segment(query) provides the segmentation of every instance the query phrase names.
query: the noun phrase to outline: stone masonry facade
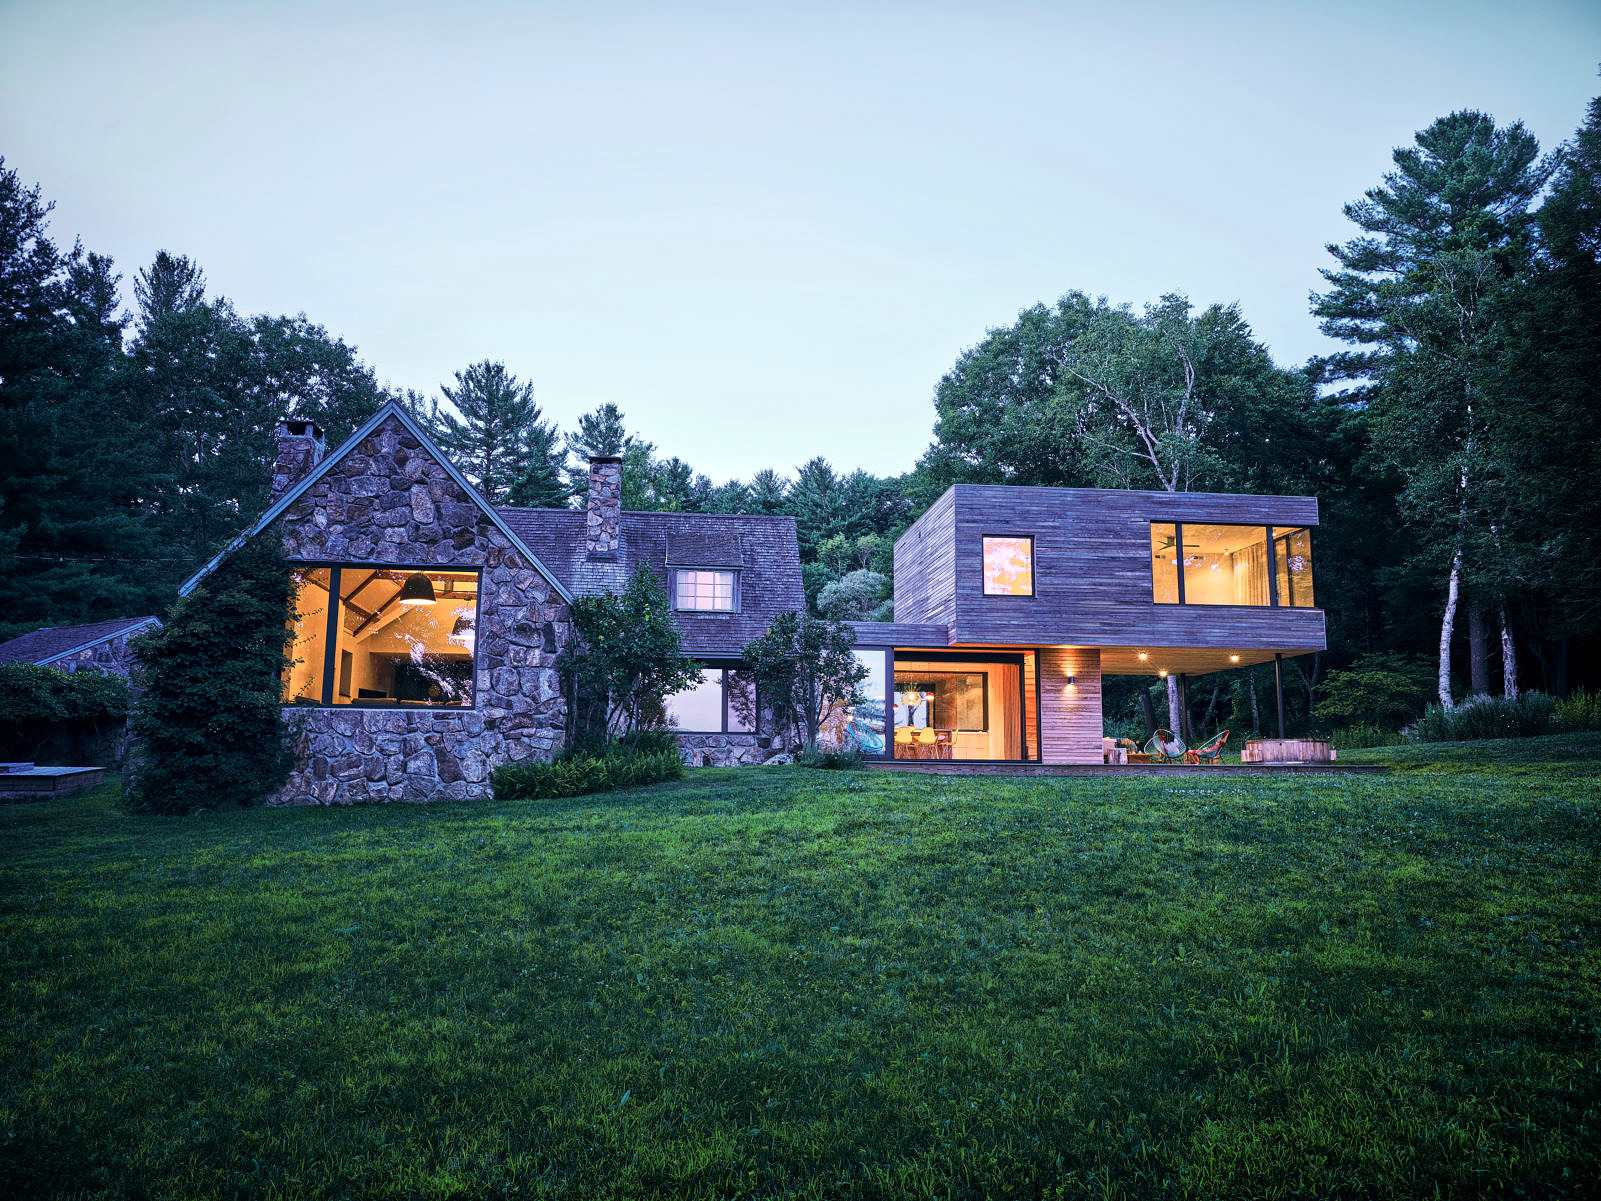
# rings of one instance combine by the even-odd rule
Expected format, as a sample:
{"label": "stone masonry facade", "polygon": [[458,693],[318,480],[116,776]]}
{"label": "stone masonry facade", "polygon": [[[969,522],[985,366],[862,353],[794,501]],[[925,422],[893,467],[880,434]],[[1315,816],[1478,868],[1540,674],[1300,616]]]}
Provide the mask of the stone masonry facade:
{"label": "stone masonry facade", "polygon": [[148,627],[142,627],[105,640],[92,646],[83,648],[71,655],[56,660],[50,665],[62,671],[73,672],[87,668],[95,669],[103,673],[128,678],[131,674],[134,664],[133,656],[128,643],[145,632]]}
{"label": "stone masonry facade", "polygon": [[286,706],[285,715],[295,733],[296,768],[273,803],[281,805],[489,798],[491,770],[504,762],[552,756],[563,744],[566,712],[554,662],[570,634],[570,611],[555,589],[399,420],[391,416],[288,507],[277,523],[286,557],[291,561],[481,570],[474,709]]}
{"label": "stone masonry facade", "polygon": [[680,757],[687,767],[736,766],[762,765],[780,756],[787,756],[787,748],[783,737],[743,733],[684,733],[675,735],[680,749]]}

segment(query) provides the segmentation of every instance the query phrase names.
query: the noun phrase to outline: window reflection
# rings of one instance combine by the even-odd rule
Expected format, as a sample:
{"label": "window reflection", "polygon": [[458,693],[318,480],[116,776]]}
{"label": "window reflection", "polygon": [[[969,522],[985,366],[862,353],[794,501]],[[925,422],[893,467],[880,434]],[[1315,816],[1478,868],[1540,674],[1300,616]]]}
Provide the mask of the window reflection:
{"label": "window reflection", "polygon": [[1279,604],[1292,607],[1314,607],[1313,581],[1310,530],[1306,528],[1286,529],[1279,527],[1274,529],[1274,542],[1276,578]]}
{"label": "window reflection", "polygon": [[721,732],[723,728],[724,684],[724,671],[718,668],[709,668],[702,671],[699,682],[663,698],[668,726],[684,732]]}
{"label": "window reflection", "polygon": [[1314,607],[1312,578],[1310,529],[1215,523],[1150,523],[1152,592],[1155,603],[1201,605]]}
{"label": "window reflection", "polygon": [[883,755],[885,747],[886,684],[884,652],[880,650],[854,650],[853,655],[867,670],[867,676],[859,685],[861,700],[851,708],[846,725],[845,734],[865,755]]}
{"label": "window reflection", "polygon": [[1176,538],[1176,525],[1171,523],[1154,523],[1150,526],[1153,585],[1153,600],[1158,603],[1178,603],[1178,552]]}
{"label": "window reflection", "polygon": [[331,572],[329,568],[291,570],[291,584],[295,616],[290,623],[294,635],[289,654],[291,660],[284,672],[284,699],[288,702],[322,704]]}
{"label": "window reflection", "polygon": [[982,541],[983,569],[983,594],[988,595],[1032,595],[1034,591],[1032,560],[1033,541],[1031,537],[985,536]]}
{"label": "window reflection", "polygon": [[731,612],[735,610],[735,573],[730,571],[694,570],[678,570],[675,579],[676,606],[679,610],[692,611]]}
{"label": "window reflection", "polygon": [[341,571],[337,662],[333,704],[467,705],[471,703],[473,658],[476,640],[477,573],[345,568]]}

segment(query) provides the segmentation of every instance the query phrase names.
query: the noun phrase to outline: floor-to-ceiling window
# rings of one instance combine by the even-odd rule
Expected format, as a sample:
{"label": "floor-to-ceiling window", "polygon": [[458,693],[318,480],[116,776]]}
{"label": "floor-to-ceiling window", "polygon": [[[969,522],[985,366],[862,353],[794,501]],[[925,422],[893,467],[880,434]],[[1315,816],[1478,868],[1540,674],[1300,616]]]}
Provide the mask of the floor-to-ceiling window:
{"label": "floor-to-ceiling window", "polygon": [[1024,677],[1024,656],[972,656],[899,650],[895,654],[893,691],[889,699],[893,715],[894,757],[902,759],[1020,760],[1026,757]]}

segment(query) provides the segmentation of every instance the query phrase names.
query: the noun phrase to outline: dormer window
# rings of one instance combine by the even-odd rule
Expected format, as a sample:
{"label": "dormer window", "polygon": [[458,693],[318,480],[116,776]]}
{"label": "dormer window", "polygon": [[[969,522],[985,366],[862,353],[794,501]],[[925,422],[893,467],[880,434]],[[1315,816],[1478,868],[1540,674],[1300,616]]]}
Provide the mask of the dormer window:
{"label": "dormer window", "polygon": [[675,576],[675,608],[680,611],[699,612],[737,612],[737,573],[731,570],[711,569],[679,569]]}

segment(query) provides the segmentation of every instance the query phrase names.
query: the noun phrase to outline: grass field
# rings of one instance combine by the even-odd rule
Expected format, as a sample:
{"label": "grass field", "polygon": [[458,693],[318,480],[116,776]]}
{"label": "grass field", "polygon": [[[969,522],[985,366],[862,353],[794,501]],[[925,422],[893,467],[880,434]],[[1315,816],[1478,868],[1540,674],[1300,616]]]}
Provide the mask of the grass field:
{"label": "grass field", "polygon": [[1595,1195],[1601,1157],[1601,765],[1584,738],[1350,753],[1400,768],[1384,777],[1005,780],[770,769],[693,771],[682,783],[570,802],[210,813],[188,820],[125,817],[109,795],[0,807],[0,938],[6,973],[0,1021],[0,1197],[978,1196],[1171,1197]]}

